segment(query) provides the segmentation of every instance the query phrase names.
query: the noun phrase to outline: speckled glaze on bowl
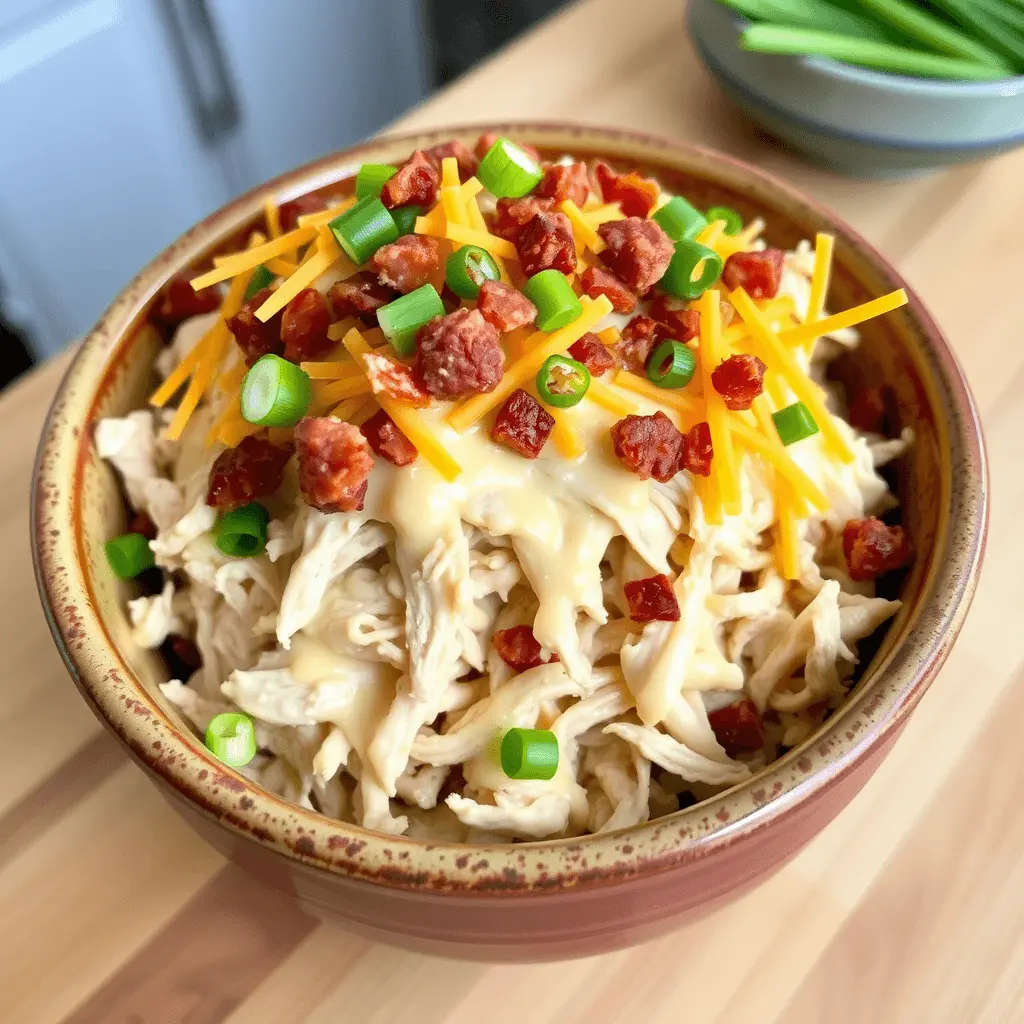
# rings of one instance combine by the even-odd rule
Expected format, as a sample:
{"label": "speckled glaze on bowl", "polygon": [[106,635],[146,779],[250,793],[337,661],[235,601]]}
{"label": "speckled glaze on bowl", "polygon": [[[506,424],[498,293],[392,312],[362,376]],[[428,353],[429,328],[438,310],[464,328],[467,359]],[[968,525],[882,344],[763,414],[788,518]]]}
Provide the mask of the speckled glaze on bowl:
{"label": "speckled glaze on bowl", "polygon": [[[644,941],[749,888],[786,862],[852,798],[880,763],[944,660],[961,625],[975,586],[985,533],[987,480],[980,428],[968,389],[943,337],[918,300],[869,329],[848,372],[896,386],[902,422],[914,426],[918,442],[896,481],[919,558],[902,588],[903,608],[871,660],[851,700],[813,737],[749,781],[701,805],[626,831],[571,840],[471,848],[384,836],[298,808],[262,790],[212,758],[158,692],[165,671],[153,653],[132,649],[124,607],[127,589],[106,571],[101,544],[124,527],[123,503],[113,473],[92,453],[91,426],[99,416],[124,413],[142,404],[153,382],[152,361],[159,339],[144,324],[147,307],[170,273],[199,262],[257,217],[266,194],[281,201],[349,178],[363,161],[398,162],[412,150],[458,136],[471,143],[479,127],[383,138],[292,172],[240,198],[199,224],[166,250],[125,289],[88,337],[55,398],[40,446],[35,476],[32,539],[39,588],[56,643],[84,698],[182,815],[216,847],[268,882],[294,894],[308,907],[368,937],[430,952],[490,960],[554,959],[589,954]],[[839,235],[832,305],[847,306],[904,285],[892,267],[836,217],[776,180],[720,154],[625,131],[552,124],[499,125],[499,131],[548,151],[601,156],[645,169],[701,206],[727,202],[747,217],[764,214],[774,244],[789,246],[821,229]]]}

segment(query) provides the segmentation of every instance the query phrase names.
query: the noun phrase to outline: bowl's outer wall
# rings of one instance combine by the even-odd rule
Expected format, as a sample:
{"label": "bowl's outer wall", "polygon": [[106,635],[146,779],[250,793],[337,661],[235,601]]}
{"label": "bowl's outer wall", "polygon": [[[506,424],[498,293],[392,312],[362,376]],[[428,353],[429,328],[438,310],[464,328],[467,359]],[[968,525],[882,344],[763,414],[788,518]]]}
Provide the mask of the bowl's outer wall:
{"label": "bowl's outer wall", "polygon": [[[124,605],[127,589],[103,570],[102,541],[123,529],[124,507],[113,473],[93,456],[90,425],[97,417],[136,409],[152,384],[153,331],[137,328],[146,305],[169,274],[200,259],[256,216],[265,194],[282,200],[348,177],[363,160],[394,162],[410,151],[457,135],[472,141],[474,129],[378,141],[293,173],[236,201],[178,241],[127,288],[86,343],[57,396],[39,452],[33,514],[37,575],[50,624],[69,669],[95,711],[201,831],[251,869],[369,935],[461,955],[519,958],[515,934],[531,943],[530,957],[551,958],[611,948],[655,933],[751,884],[789,857],[844,805],[874,769],[947,654],[962,621],[976,578],[984,532],[987,480],[976,414],[955,362],[920,303],[870,326],[847,377],[896,386],[902,420],[914,426],[919,440],[898,481],[908,527],[920,554],[900,593],[906,605],[887,634],[852,699],[811,739],[750,781],[697,807],[624,832],[549,843],[471,848],[382,836],[289,805],[216,762],[159,695],[162,669],[156,656],[130,648]],[[561,125],[505,126],[506,133],[553,151],[597,154],[659,174],[669,189],[686,192],[699,206],[727,202],[748,218],[765,213],[772,242],[787,247],[823,228],[839,234],[831,303],[850,305],[904,284],[895,272],[845,225],[780,183],[718,154],[626,132]]]}

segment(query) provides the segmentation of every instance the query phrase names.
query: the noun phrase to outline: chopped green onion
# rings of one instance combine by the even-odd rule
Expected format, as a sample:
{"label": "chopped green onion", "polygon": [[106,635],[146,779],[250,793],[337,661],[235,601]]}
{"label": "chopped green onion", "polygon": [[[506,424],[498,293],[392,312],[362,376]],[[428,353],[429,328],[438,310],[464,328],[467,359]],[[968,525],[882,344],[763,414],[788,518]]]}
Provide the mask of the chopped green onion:
{"label": "chopped green onion", "polygon": [[689,300],[698,298],[719,279],[723,268],[723,261],[715,251],[692,240],[684,238],[675,243],[675,252],[664,275],[659,282],[662,288],[671,295]]}
{"label": "chopped green onion", "polygon": [[709,209],[705,215],[709,224],[720,220],[726,222],[725,233],[730,236],[738,235],[742,230],[744,225],[741,217],[738,212],[727,206],[716,206]]}
{"label": "chopped green onion", "polygon": [[556,269],[548,269],[530,277],[522,291],[538,309],[537,326],[539,330],[547,332],[561,328],[576,320],[582,313],[582,305],[565,276]]}
{"label": "chopped green onion", "polygon": [[379,197],[384,184],[397,172],[398,168],[392,165],[367,163],[361,166],[357,174],[355,185],[355,194],[358,199],[369,197]]}
{"label": "chopped green onion", "polygon": [[496,281],[501,277],[496,263],[492,256],[485,249],[471,245],[464,245],[449,256],[446,263],[446,280],[450,289],[461,298],[474,299],[478,297],[481,285],[487,280]]}
{"label": "chopped green onion", "polygon": [[481,160],[477,170],[477,179],[497,198],[520,198],[533,190],[544,176],[541,168],[524,150],[508,139],[499,137]]}
{"label": "chopped green onion", "polygon": [[417,334],[424,325],[434,318],[445,314],[444,306],[435,288],[429,282],[377,309],[378,323],[383,333],[400,356],[411,356],[415,351]]}
{"label": "chopped green onion", "polygon": [[1017,31],[993,17],[993,12],[980,0],[932,0],[932,5],[942,10],[968,33],[987,44],[991,49],[1009,60],[1018,72],[1024,70],[1024,38],[1020,38]]}
{"label": "chopped green onion", "polygon": [[261,264],[254,269],[248,285],[244,294],[244,301],[248,301],[254,297],[258,292],[270,286],[274,280],[276,275],[265,266]]}
{"label": "chopped green onion", "polygon": [[139,533],[127,533],[114,538],[105,544],[105,552],[109,565],[117,577],[122,580],[129,580],[155,565],[154,555],[146,537]]}
{"label": "chopped green onion", "polygon": [[414,233],[416,219],[424,214],[425,210],[421,207],[413,205],[406,205],[391,210],[391,214],[399,233],[399,237]]}
{"label": "chopped green onion", "polygon": [[520,780],[550,780],[556,774],[559,760],[558,740],[555,734],[548,730],[512,728],[503,735],[500,752],[502,769],[509,778]]}
{"label": "chopped green onion", "polygon": [[657,347],[647,363],[647,373],[651,381],[660,387],[668,389],[680,388],[688,384],[694,375],[696,363],[693,353],[684,343],[674,340],[667,340]]}
{"label": "chopped green onion", "polygon": [[557,408],[569,408],[575,406],[582,400],[590,386],[591,378],[589,371],[583,363],[565,356],[556,354],[546,358],[536,378],[537,390],[543,402]]}
{"label": "chopped green onion", "polygon": [[777,432],[783,444],[787,446],[809,437],[819,432],[819,427],[806,405],[798,401],[772,414]]}
{"label": "chopped green onion", "polygon": [[247,765],[255,756],[257,749],[254,721],[247,715],[240,712],[224,712],[213,717],[206,728],[204,740],[207,747],[216,757],[229,766],[238,768]]}
{"label": "chopped green onion", "polygon": [[249,423],[272,427],[292,427],[305,415],[312,401],[313,394],[312,385],[308,374],[295,364],[275,354],[270,353],[261,357],[246,373],[241,388],[241,410],[243,418]]}
{"label": "chopped green onion", "polygon": [[685,238],[693,238],[708,225],[708,219],[682,197],[676,196],[655,211],[652,218],[658,223],[673,242],[677,242]]}
{"label": "chopped green onion", "polygon": [[215,544],[224,554],[234,557],[251,557],[262,553],[266,546],[269,514],[263,505],[254,502],[223,514],[215,528]]}
{"label": "chopped green onion", "polygon": [[380,247],[396,240],[399,236],[397,227],[391,214],[377,197],[368,196],[328,223],[336,240],[346,254],[357,264],[361,265],[367,262]]}
{"label": "chopped green onion", "polygon": [[817,29],[882,41],[906,41],[906,37],[900,35],[890,26],[880,24],[869,17],[848,9],[849,3],[840,5],[823,0],[718,0],[724,5],[755,21],[765,21],[798,27]]}

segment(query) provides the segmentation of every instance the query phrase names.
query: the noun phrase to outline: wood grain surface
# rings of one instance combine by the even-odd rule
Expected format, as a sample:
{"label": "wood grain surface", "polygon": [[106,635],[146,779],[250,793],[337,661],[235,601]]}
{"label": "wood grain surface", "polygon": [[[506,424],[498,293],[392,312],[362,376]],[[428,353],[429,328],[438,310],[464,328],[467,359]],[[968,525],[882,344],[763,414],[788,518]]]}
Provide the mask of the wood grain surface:
{"label": "wood grain surface", "polygon": [[974,607],[952,656],[886,763],[848,810],[772,881],[708,919],[644,948],[556,966],[496,967],[437,960],[370,944],[311,920],[284,899],[252,883],[194,836],[106,736],[81,701],[54,650],[36,599],[27,541],[29,480],[35,442],[64,361],[46,366],[0,398],[0,529],[6,561],[0,581],[0,636],[5,670],[0,689],[0,1022],[308,1024],[466,1024],[651,1022],[833,1024],[955,1024],[1024,1021],[1024,763],[1018,743],[1024,719],[1024,550],[1020,539],[1024,476],[1017,467],[1024,430],[1024,351],[1020,322],[1024,152],[913,183],[873,184],[843,180],[799,162],[732,111],[698,63],[683,26],[682,0],[590,0],[570,8],[404,119],[401,128],[539,117],[632,127],[716,146],[774,171],[834,207],[894,260],[944,325],[967,371],[983,415],[995,484],[988,558]]}

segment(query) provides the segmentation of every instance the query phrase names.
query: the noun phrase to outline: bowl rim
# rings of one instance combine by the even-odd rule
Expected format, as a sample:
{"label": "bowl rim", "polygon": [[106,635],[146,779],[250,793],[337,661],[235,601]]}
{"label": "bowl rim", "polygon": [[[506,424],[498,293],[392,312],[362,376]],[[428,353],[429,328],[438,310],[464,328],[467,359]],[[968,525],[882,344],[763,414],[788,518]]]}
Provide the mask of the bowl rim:
{"label": "bowl rim", "polygon": [[[979,419],[962,371],[936,323],[893,267],[834,213],[780,180],[737,159],[703,147],[630,130],[551,121],[452,126],[382,136],[297,168],[245,193],[195,225],[147,265],[117,297],[79,349],[56,394],[39,443],[32,487],[31,540],[35,575],[48,624],[70,674],[94,712],[157,782],[237,838],[330,874],[417,893],[452,892],[506,896],[598,888],[671,870],[756,836],[769,825],[793,828],[811,798],[837,785],[871,754],[891,742],[943,663],[962,624],[977,582],[987,523],[987,468]],[[950,413],[948,439],[968,486],[946,496],[960,515],[956,536],[948,530],[930,564],[927,595],[904,639],[872,664],[867,700],[852,698],[812,738],[743,783],[699,805],[632,828],[571,839],[476,846],[385,835],[330,819],[282,800],[219,763],[187,728],[179,726],[132,673],[96,610],[85,566],[77,484],[91,455],[91,418],[133,339],[143,311],[170,274],[189,265],[256,215],[269,195],[281,202],[348,177],[361,162],[474,135],[492,129],[544,147],[583,150],[680,168],[716,168],[715,177],[791,205],[842,236],[891,287],[908,287],[912,315]]]}

